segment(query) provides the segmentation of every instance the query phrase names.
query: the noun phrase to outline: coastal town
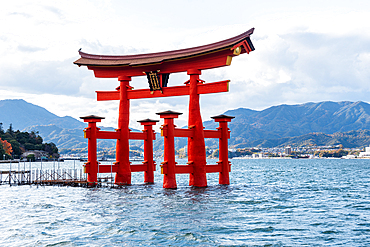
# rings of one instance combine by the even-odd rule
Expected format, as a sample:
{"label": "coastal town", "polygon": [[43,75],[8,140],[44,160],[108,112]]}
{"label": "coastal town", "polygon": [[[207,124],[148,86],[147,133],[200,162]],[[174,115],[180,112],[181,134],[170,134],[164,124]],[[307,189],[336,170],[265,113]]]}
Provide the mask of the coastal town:
{"label": "coastal town", "polygon": [[248,159],[279,158],[302,159],[349,159],[366,158],[370,158],[370,147],[366,147],[365,149],[357,148],[343,148],[341,144],[337,146],[323,146],[293,147],[288,146],[284,148],[263,148],[241,149],[229,149],[229,156],[234,159]]}
{"label": "coastal town", "polygon": [[[365,159],[370,158],[370,147],[358,148],[346,148],[341,145],[334,146],[316,146],[294,147],[289,146],[285,147],[263,148],[256,147],[252,148],[229,148],[229,159]],[[102,149],[98,151],[98,160],[109,160],[114,159],[115,155],[114,150],[106,150]],[[143,160],[144,153],[142,149],[134,146],[134,150],[130,150],[130,160]],[[81,150],[81,152],[66,154],[61,154],[62,159],[87,159],[87,154]],[[206,149],[206,154],[208,159],[215,159],[219,158],[218,149],[207,148]],[[186,147],[178,149],[175,152],[177,159],[187,159],[187,147]],[[157,160],[163,157],[163,150],[157,150],[152,153]]]}

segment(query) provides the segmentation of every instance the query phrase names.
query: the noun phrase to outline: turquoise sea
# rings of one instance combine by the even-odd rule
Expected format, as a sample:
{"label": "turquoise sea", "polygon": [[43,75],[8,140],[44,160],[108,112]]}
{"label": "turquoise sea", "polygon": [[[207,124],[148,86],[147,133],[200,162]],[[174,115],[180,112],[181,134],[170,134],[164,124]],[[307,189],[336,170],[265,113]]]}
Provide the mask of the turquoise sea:
{"label": "turquoise sea", "polygon": [[[152,185],[143,185],[143,173],[134,173],[133,178],[133,185],[122,188],[88,188],[26,185],[20,186],[0,185],[1,204],[0,211],[0,246],[370,246],[370,160],[291,160],[263,159],[257,160],[248,159],[244,160],[232,160],[231,186],[218,186],[218,174],[208,174],[208,188],[193,188],[188,186],[188,175],[177,175],[178,190],[167,190],[162,188],[162,176],[158,168],[156,172],[156,183]],[[60,164],[61,168],[70,168],[76,165],[69,161]]]}

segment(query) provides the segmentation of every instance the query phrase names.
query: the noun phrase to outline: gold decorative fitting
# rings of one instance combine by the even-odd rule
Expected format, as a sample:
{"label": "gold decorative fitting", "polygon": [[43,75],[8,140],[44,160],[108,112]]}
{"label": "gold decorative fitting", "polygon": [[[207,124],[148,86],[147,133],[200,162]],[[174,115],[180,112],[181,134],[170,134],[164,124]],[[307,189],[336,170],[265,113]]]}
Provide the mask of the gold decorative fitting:
{"label": "gold decorative fitting", "polygon": [[239,47],[235,48],[233,52],[233,55],[237,55],[236,56],[240,55],[240,54],[242,50],[240,45]]}
{"label": "gold decorative fitting", "polygon": [[227,66],[231,65],[232,57],[233,56],[227,56],[226,64]]}

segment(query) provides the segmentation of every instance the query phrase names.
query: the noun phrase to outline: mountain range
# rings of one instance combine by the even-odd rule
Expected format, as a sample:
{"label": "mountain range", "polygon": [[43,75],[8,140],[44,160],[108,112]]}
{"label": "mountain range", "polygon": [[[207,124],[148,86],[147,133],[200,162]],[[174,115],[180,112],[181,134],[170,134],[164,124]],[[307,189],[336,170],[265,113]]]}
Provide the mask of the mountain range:
{"label": "mountain range", "polygon": [[[84,123],[70,116],[60,117],[39,106],[27,102],[21,99],[0,100],[0,122],[2,125],[3,129],[7,129],[12,124],[13,129],[24,131],[38,131],[46,143],[47,142],[52,142],[56,144],[58,148],[83,148],[87,146],[87,142],[83,135],[83,129],[88,126]],[[114,145],[112,141],[112,146]]]}
{"label": "mountain range", "polygon": [[[348,147],[358,147],[370,144],[370,104],[363,102],[337,102],[325,101],[327,102],[309,103],[294,105],[285,105],[273,106],[260,111],[242,108],[227,111],[223,114],[236,117],[228,124],[231,131],[230,147],[272,147],[290,145],[333,145],[341,144]],[[46,142],[54,142],[61,149],[86,148],[87,142],[83,135],[83,130],[87,125],[81,121],[68,116],[60,117],[39,106],[27,102],[23,100],[0,100],[0,120],[4,129],[8,128],[11,123],[13,128],[25,131],[38,131]],[[114,148],[115,140],[99,140],[99,147]],[[212,120],[203,122],[205,129],[214,129],[219,125]],[[206,139],[206,145],[213,148],[218,148],[218,140],[212,139]],[[176,145],[179,149],[186,144],[186,138],[177,138]],[[161,149],[163,142],[163,138],[157,138],[154,144],[155,149]],[[129,143],[140,146],[141,142]],[[114,128],[107,128],[108,131]]]}
{"label": "mountain range", "polygon": [[[243,146],[248,147],[259,146],[270,147],[284,145],[284,141],[278,139],[297,137],[304,135],[315,133],[316,136],[323,134],[345,133],[351,131],[370,130],[370,104],[363,102],[348,102],[350,101],[336,102],[327,101],[316,103],[308,103],[296,105],[285,105],[273,106],[264,110],[259,111],[242,108],[227,111],[223,114],[235,117],[229,125],[231,133],[230,145],[242,147]],[[206,129],[211,129],[217,126],[213,121],[205,121],[204,125]],[[265,140],[275,140],[274,142]]]}
{"label": "mountain range", "polygon": [[61,128],[71,129],[76,128],[83,128],[87,125],[69,116],[60,117],[52,113],[41,107],[27,102],[21,99],[16,99],[14,100],[10,99],[8,100],[0,100],[0,122],[3,123],[3,128],[7,129],[11,123],[13,128],[21,130],[28,128],[26,127],[41,125],[53,125],[57,126]]}

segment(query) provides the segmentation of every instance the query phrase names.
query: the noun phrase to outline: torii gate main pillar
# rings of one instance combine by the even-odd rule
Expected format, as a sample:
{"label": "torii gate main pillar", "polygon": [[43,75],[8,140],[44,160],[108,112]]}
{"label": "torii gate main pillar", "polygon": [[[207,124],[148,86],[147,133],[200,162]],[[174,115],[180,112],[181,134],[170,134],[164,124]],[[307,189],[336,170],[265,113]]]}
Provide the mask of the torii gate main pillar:
{"label": "torii gate main pillar", "polygon": [[200,110],[200,102],[199,104],[200,97],[197,91],[197,87],[199,82],[199,76],[201,73],[201,71],[196,69],[191,69],[186,72],[190,75],[189,90],[189,107],[188,128],[194,128],[194,136],[188,138],[188,164],[193,165],[194,169],[194,173],[190,173],[189,185],[197,187],[206,187],[207,185],[206,173],[205,169],[206,163],[206,153],[205,146],[204,133],[201,115]]}
{"label": "torii gate main pillar", "polygon": [[127,88],[130,88],[129,82],[131,81],[131,77],[127,76],[119,76],[118,79],[120,82],[120,87],[119,94],[120,92],[118,125],[119,139],[117,139],[116,152],[116,163],[118,167],[117,172],[115,179],[115,183],[118,185],[131,185],[131,171],[129,157],[129,120],[130,102],[127,95]]}

